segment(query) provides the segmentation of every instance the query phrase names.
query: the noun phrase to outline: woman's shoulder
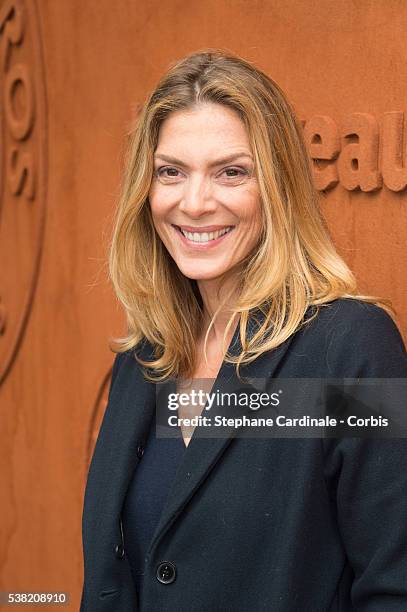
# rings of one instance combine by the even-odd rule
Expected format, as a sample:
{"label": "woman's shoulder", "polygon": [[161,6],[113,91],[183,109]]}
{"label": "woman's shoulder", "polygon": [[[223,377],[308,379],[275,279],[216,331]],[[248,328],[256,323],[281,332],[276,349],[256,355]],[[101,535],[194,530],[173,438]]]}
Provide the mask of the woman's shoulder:
{"label": "woman's shoulder", "polygon": [[[336,330],[340,333],[344,333],[351,330],[359,336],[363,334],[383,335],[383,339],[391,337],[403,343],[399,329],[393,319],[384,308],[376,304],[355,298],[339,298],[330,302],[318,306],[318,311],[317,316],[313,320],[315,327],[322,330],[326,329],[330,332]],[[315,310],[316,306],[312,306],[308,309],[311,316]]]}
{"label": "woman's shoulder", "polygon": [[354,298],[340,298],[318,307],[318,314],[313,318],[314,307],[310,307],[310,321],[304,327],[301,334],[300,344],[305,341],[308,349],[308,354],[315,352],[323,358],[329,376],[369,376],[373,377],[394,376],[403,377],[407,376],[407,358],[405,345],[399,329],[390,315],[381,306]]}
{"label": "woman's shoulder", "polygon": [[140,358],[144,360],[149,360],[153,357],[154,350],[152,346],[145,337],[133,347],[129,349],[115,353],[113,361],[111,377],[111,387],[121,371],[130,372],[135,369],[139,370],[142,366],[136,358]]}
{"label": "woman's shoulder", "polygon": [[312,306],[309,309],[310,313],[314,312],[315,308],[318,308],[318,319],[320,323],[328,324],[333,322],[338,323],[353,324],[374,325],[396,326],[391,316],[387,313],[385,309],[376,304],[368,302],[358,298],[344,298],[346,297],[333,300],[324,304],[318,305],[318,307]]}

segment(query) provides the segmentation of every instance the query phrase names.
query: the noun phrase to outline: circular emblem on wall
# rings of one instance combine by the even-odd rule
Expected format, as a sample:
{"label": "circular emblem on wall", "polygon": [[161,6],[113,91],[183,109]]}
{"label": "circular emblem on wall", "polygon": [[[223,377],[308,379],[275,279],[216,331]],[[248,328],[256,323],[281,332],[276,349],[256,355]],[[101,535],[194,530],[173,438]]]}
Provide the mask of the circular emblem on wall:
{"label": "circular emblem on wall", "polygon": [[47,134],[45,76],[37,8],[34,0],[2,0],[0,4],[0,89],[1,93],[0,114],[0,295],[0,382],[4,380],[18,352],[31,310],[38,275],[43,239],[45,218],[47,163]]}

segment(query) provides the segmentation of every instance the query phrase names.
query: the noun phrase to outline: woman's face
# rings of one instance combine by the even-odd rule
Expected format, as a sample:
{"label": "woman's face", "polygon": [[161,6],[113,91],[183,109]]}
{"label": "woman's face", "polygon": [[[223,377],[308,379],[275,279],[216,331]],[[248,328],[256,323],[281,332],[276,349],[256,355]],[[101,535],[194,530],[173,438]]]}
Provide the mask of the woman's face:
{"label": "woman's face", "polygon": [[173,112],[161,125],[158,143],[154,156],[154,175],[149,194],[149,199],[154,226],[171,256],[182,273],[190,279],[209,280],[217,278],[243,259],[258,244],[261,228],[261,204],[257,180],[254,175],[254,163],[245,126],[235,111],[223,105],[215,104],[205,104],[190,110]]}

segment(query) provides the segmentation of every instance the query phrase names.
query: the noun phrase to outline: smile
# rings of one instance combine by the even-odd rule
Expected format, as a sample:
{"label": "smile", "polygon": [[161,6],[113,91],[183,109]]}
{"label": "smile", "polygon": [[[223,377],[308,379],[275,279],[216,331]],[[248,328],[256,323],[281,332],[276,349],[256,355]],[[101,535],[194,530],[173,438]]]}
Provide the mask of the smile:
{"label": "smile", "polygon": [[[225,238],[234,228],[234,226],[226,226],[222,228],[211,231],[203,231],[198,228],[194,231],[189,231],[193,228],[186,229],[182,227],[173,225],[182,241],[185,244],[196,246],[200,248],[211,246],[215,246],[225,239]],[[208,230],[213,228],[204,228]]]}

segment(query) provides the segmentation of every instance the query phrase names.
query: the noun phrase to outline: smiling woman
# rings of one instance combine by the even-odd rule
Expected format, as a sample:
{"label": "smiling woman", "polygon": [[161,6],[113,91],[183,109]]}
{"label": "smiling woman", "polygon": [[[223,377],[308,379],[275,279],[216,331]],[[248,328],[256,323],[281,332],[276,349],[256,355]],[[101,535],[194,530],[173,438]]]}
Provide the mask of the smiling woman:
{"label": "smiling woman", "polygon": [[[243,376],[264,381],[266,390],[286,379],[407,378],[407,355],[388,300],[359,295],[354,276],[335,249],[321,213],[299,121],[280,87],[254,65],[231,53],[211,49],[193,53],[172,65],[145,102],[131,136],[110,249],[110,276],[127,318],[127,335],[114,340],[115,357],[109,399],[88,475],[83,514],[84,581],[81,612],[132,611],[204,612],[261,610],[331,612],[407,610],[407,448],[406,439],[370,439],[358,432],[335,438],[323,431],[310,438],[290,438],[294,426],[284,427],[278,436],[244,436],[251,425],[227,426],[221,437],[204,435],[209,416],[202,417],[202,406],[192,401],[194,393],[218,389],[223,378],[237,391]],[[171,382],[192,399],[176,409],[177,437],[158,437],[155,424],[161,382]],[[308,423],[321,404],[311,397],[296,421]],[[221,409],[214,407],[215,421],[227,418]],[[321,422],[334,422],[323,412]],[[233,403],[229,417],[241,407]]]}
{"label": "smiling woman", "polygon": [[[133,349],[144,338],[154,345],[156,358],[150,362],[146,376],[158,381],[171,376],[193,377],[201,368],[202,356],[213,375],[223,360],[240,365],[254,360],[265,351],[277,348],[305,323],[304,315],[311,304],[319,307],[339,298],[355,298],[380,305],[392,315],[389,300],[359,295],[353,274],[335,249],[319,209],[318,194],[313,184],[310,165],[303,139],[302,127],[283,92],[275,82],[247,61],[224,52],[195,53],[175,64],[161,80],[142,108],[129,143],[124,180],[110,252],[110,271],[115,290],[126,311],[129,332],[127,337],[116,339],[114,350],[125,351]],[[237,323],[243,350],[238,355],[225,354]],[[263,316],[257,333],[249,336],[246,330],[255,310]],[[205,234],[220,228],[229,230],[224,237],[207,244]]]}

